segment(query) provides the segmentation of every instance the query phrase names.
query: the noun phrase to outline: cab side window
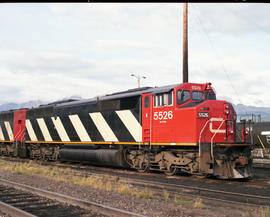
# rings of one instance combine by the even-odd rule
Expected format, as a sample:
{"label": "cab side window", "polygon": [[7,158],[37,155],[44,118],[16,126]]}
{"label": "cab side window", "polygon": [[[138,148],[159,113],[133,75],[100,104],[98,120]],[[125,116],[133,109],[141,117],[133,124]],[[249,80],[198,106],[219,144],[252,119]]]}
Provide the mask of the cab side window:
{"label": "cab side window", "polygon": [[173,95],[172,91],[168,93],[163,93],[154,95],[154,107],[172,106],[173,104]]}
{"label": "cab side window", "polygon": [[149,96],[146,96],[144,99],[144,106],[145,108],[149,108]]}
{"label": "cab side window", "polygon": [[190,98],[190,92],[186,90],[178,90],[177,93],[177,104],[179,105],[189,100]]}

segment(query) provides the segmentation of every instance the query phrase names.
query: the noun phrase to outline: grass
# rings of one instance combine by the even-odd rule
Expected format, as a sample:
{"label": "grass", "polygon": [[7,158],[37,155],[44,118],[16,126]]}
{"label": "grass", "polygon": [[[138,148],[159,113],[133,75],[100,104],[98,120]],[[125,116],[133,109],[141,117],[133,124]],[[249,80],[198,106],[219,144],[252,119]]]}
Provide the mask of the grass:
{"label": "grass", "polygon": [[247,206],[246,210],[247,211],[243,213],[242,216],[245,217],[254,217],[253,212],[250,206]]}
{"label": "grass", "polygon": [[67,168],[64,169],[62,168],[51,166],[43,166],[38,164],[33,161],[29,161],[28,163],[9,162],[0,160],[0,168],[20,175],[31,175],[29,176],[35,175],[44,176],[58,182],[62,182],[72,184],[83,186],[87,186],[95,189],[108,191],[112,191],[123,194],[134,196],[138,198],[142,198],[149,199],[153,198],[154,193],[150,189],[146,188],[141,189],[125,183],[119,180],[118,176],[111,176],[107,175],[101,176],[97,176],[93,175],[86,177],[79,176],[75,174],[74,170]]}
{"label": "grass", "polygon": [[249,206],[247,206],[246,211],[241,215],[244,217],[270,217],[270,208],[268,207],[253,208],[253,209]]}
{"label": "grass", "polygon": [[199,208],[200,209],[205,208],[205,206],[202,202],[202,199],[200,198],[196,198],[193,205],[194,208]]}
{"label": "grass", "polygon": [[270,211],[269,207],[262,207],[261,210],[261,217],[270,217]]}
{"label": "grass", "polygon": [[192,200],[189,199],[182,195],[175,195],[174,198],[174,202],[176,205],[180,205],[191,208],[192,206]]}
{"label": "grass", "polygon": [[168,191],[164,190],[163,189],[163,194],[165,202],[169,202],[170,198],[170,195]]}

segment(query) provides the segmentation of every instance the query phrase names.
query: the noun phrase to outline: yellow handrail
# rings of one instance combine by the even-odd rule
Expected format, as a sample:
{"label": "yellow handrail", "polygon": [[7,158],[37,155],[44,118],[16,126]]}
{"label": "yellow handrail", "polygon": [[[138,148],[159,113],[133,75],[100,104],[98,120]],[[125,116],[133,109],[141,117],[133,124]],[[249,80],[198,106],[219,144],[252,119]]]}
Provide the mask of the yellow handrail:
{"label": "yellow handrail", "polygon": [[258,134],[257,136],[258,138],[264,150],[265,150],[265,147]]}

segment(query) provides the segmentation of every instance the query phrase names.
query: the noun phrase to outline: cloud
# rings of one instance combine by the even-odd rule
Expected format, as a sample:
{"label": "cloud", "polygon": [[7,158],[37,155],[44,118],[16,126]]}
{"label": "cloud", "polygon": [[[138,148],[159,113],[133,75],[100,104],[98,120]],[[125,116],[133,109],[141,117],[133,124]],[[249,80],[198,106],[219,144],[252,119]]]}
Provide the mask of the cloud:
{"label": "cloud", "polygon": [[[269,33],[270,23],[269,16],[270,4],[244,4],[240,3],[230,4],[215,4],[189,4],[193,23],[199,23],[208,31],[212,33],[231,34],[235,36],[239,36],[239,34],[252,34],[259,31]],[[198,24],[196,28],[199,28]]]}
{"label": "cloud", "polygon": [[[102,94],[124,90],[136,87],[138,81],[129,74],[138,73],[148,78],[142,80],[142,86],[159,86],[182,82],[182,4],[60,4],[5,4],[0,9],[0,27],[2,28],[0,44],[0,76],[5,85],[1,90],[5,93],[0,102],[21,102],[36,99],[52,101],[75,95],[87,98]],[[270,99],[268,95],[270,78],[268,73],[270,65],[268,55],[270,51],[269,42],[269,30],[270,24],[268,4],[189,4],[189,76],[191,82],[212,82],[219,96],[227,97],[237,104],[240,98],[241,102],[250,105],[260,103],[260,106],[270,106]]]}

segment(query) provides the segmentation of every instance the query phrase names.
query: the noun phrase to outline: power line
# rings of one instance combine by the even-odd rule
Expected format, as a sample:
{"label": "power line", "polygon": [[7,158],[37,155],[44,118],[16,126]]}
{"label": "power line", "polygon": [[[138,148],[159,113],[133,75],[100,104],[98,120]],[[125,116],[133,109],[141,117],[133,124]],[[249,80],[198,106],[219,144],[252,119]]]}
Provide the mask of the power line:
{"label": "power line", "polygon": [[267,29],[261,26],[261,25],[254,21],[259,19],[255,19],[253,16],[253,19],[247,19],[250,18],[250,14],[248,17],[240,16],[240,14],[235,12],[235,11],[228,8],[229,7],[224,7],[224,9],[228,11],[230,13],[239,18],[245,22],[249,24],[253,24],[253,26],[255,26],[263,32],[269,35],[270,32],[265,30]]}
{"label": "power line", "polygon": [[[229,82],[237,97],[239,102],[241,103],[239,104],[244,104],[241,101],[240,97],[238,93],[231,80],[229,73],[226,69],[223,63],[222,62],[218,52],[217,51],[214,46],[211,39],[208,34],[206,28],[205,28],[203,23],[199,16],[196,13],[195,16],[199,22],[200,26],[201,26],[203,31],[206,36],[206,38],[207,38],[212,49],[215,53],[216,57],[219,61],[223,71],[225,74]],[[195,6],[196,5],[190,5],[193,7],[196,9]],[[247,114],[247,111],[246,112]]]}

